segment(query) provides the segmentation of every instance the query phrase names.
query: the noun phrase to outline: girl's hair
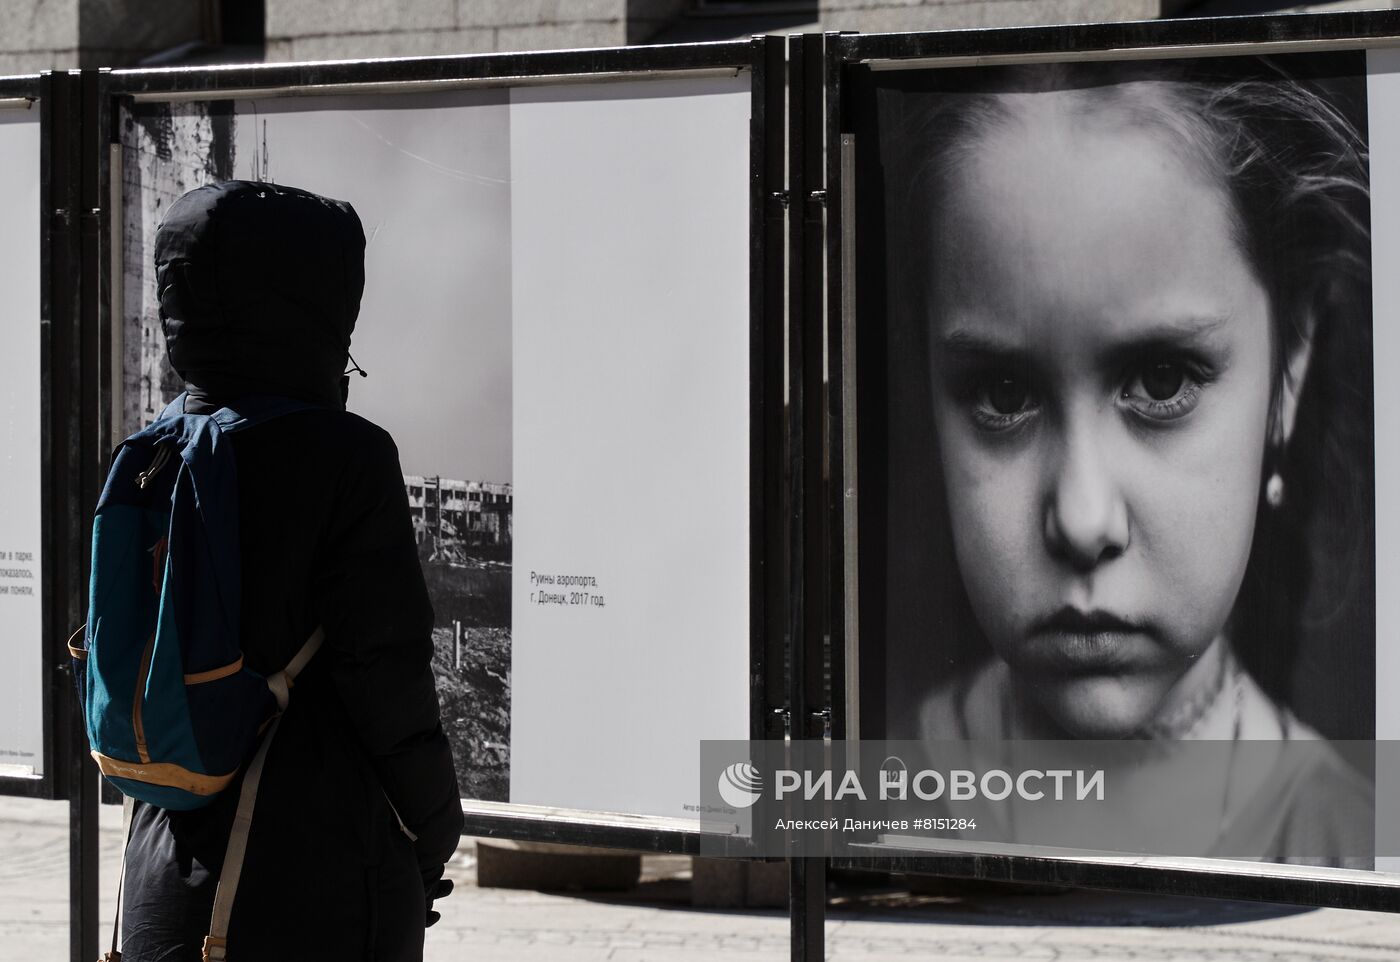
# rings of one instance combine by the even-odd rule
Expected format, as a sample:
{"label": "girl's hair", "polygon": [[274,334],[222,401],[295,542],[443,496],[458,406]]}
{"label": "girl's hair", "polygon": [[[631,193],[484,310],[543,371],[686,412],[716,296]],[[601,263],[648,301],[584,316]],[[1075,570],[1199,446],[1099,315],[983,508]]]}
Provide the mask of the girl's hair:
{"label": "girl's hair", "polygon": [[[1308,661],[1321,655],[1316,643],[1343,632],[1374,647],[1373,478],[1370,299],[1369,180],[1365,129],[1364,62],[1354,54],[1309,54],[1278,58],[1236,57],[1201,60],[1152,60],[919,71],[881,81],[878,97],[889,258],[887,279],[893,325],[908,330],[927,326],[931,301],[926,267],[938,250],[933,244],[949,173],[975,160],[975,148],[987,133],[1038,107],[1035,92],[1069,93],[1060,103],[1069,118],[1086,122],[1121,120],[1162,133],[1166,144],[1219,183],[1231,203],[1237,241],[1269,298],[1275,389],[1265,475],[1278,471],[1287,484],[1285,505],[1274,511],[1261,502],[1249,566],[1230,629],[1241,657],[1270,694],[1308,714],[1310,694],[1296,681],[1317,679]],[[1309,339],[1312,351],[1293,432],[1287,445],[1278,443],[1286,357]],[[1300,638],[1318,636],[1298,664]]]}

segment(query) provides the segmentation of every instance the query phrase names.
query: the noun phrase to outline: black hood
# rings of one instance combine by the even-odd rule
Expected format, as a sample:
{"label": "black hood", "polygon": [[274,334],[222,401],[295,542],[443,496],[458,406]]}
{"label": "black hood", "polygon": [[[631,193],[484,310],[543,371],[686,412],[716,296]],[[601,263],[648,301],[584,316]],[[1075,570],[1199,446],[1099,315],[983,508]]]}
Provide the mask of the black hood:
{"label": "black hood", "polygon": [[155,238],[156,283],[169,359],[195,400],[229,401],[246,394],[276,394],[336,407],[344,405],[341,382],[363,290],[365,237],[352,205],[295,188],[255,182],[233,181],[192,190],[170,205]]}

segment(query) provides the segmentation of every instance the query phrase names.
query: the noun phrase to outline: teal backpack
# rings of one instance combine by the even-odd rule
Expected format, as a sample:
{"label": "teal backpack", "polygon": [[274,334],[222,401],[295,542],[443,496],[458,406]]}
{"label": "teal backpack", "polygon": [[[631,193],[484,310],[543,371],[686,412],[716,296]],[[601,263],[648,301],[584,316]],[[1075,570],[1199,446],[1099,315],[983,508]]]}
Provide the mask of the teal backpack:
{"label": "teal backpack", "polygon": [[185,413],[182,394],[153,423],[120,444],[95,513],[89,609],[81,648],[69,642],[92,755],[106,778],[125,794],[168,810],[191,810],[208,804],[236,775],[261,734],[286,703],[290,683],[321,643],[319,628],[285,670],[266,678],[245,665],[240,643],[241,566],[236,463],[226,436],[314,406],[286,398],[252,397],[208,415]]}

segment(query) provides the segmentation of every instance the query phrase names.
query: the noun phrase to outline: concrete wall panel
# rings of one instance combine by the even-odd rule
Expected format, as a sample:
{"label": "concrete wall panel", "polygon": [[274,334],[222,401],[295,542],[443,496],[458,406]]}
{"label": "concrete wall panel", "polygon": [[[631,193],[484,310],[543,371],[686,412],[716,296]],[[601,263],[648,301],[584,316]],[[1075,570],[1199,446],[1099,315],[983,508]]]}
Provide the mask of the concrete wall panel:
{"label": "concrete wall panel", "polygon": [[457,27],[456,0],[413,0],[409,3],[398,0],[266,0],[266,31],[269,40],[293,39],[309,36],[367,33],[382,34],[410,31],[452,30]]}
{"label": "concrete wall panel", "polygon": [[330,34],[293,38],[269,39],[265,59],[270,62],[448,55],[493,52],[496,48],[495,31],[488,28],[433,31],[407,31],[394,33]]}
{"label": "concrete wall panel", "polygon": [[79,0],[5,0],[0,5],[0,51],[9,52],[69,50],[78,46]]}
{"label": "concrete wall panel", "polygon": [[626,44],[626,25],[621,19],[611,21],[592,21],[568,24],[500,28],[498,32],[497,49],[503,51],[520,51],[590,47],[617,46]]}
{"label": "concrete wall panel", "polygon": [[47,50],[10,52],[0,51],[0,76],[9,76],[34,73],[47,69],[76,67],[78,62],[78,50],[74,48],[63,50]]}
{"label": "concrete wall panel", "polygon": [[975,0],[922,0],[821,0],[821,20],[823,29],[875,32],[1038,25],[1155,19],[1162,14],[1162,0]]}
{"label": "concrete wall panel", "polygon": [[545,26],[591,21],[614,21],[622,19],[626,12],[627,0],[456,0],[457,18],[459,26],[484,26],[495,27],[536,25]]}
{"label": "concrete wall panel", "polygon": [[214,25],[207,22],[201,4],[183,0],[142,0],[138,3],[127,0],[80,0],[78,13],[79,41],[85,51],[111,50],[132,52],[127,61],[186,42],[211,39]]}
{"label": "concrete wall panel", "polygon": [[627,43],[643,43],[649,40],[659,32],[674,23],[689,8],[688,0],[627,0],[626,8],[627,30]]}

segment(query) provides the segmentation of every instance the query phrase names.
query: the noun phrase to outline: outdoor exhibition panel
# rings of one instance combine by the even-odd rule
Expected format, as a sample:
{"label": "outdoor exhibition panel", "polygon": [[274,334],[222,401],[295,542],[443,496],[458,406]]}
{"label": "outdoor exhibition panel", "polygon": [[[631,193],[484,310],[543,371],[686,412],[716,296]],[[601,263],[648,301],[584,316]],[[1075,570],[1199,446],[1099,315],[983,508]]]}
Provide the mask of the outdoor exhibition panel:
{"label": "outdoor exhibition panel", "polygon": [[4,641],[6,670],[0,678],[0,794],[61,798],[66,782],[65,754],[69,679],[64,641],[80,621],[71,566],[80,563],[64,546],[75,519],[67,516],[77,499],[67,450],[76,430],[70,389],[76,376],[76,285],[69,283],[77,232],[75,205],[67,190],[77,177],[67,146],[67,77],[43,76],[0,78],[0,149],[7,175],[0,190],[0,211],[7,226],[3,268],[5,350],[0,351],[0,432],[4,435],[0,506],[0,637]]}
{"label": "outdoor exhibition panel", "polygon": [[782,46],[776,39],[717,44],[369,62],[104,72],[96,82],[99,181],[109,212],[102,326],[113,368],[104,423],[111,442],[150,422],[184,386],[165,355],[152,258],[153,237],[166,207],[190,188],[234,179],[291,185],[352,202],[366,231],[366,284],[351,350],[368,377],[352,377],[348,409],[384,427],[397,442],[415,537],[436,615],[433,662],[446,730],[454,749],[469,833],[671,850],[694,850],[699,825],[696,764],[701,739],[762,737],[774,694],[765,688],[786,609],[776,525],[782,409],[782,207],[772,202],[782,177]]}
{"label": "outdoor exhibition panel", "polygon": [[[1382,693],[1400,673],[1400,609],[1393,597],[1400,518],[1388,495],[1400,481],[1400,451],[1382,426],[1396,388],[1386,369],[1400,348],[1389,323],[1400,297],[1390,264],[1400,237],[1400,18],[1394,11],[805,39],[807,58],[824,45],[825,76],[806,91],[807,112],[823,119],[825,152],[803,172],[824,206],[825,288],[801,323],[831,346],[825,420],[808,422],[806,444],[830,443],[829,479],[808,483],[807,500],[824,506],[833,737],[865,746],[899,742],[883,759],[892,782],[955,766],[981,776],[980,793],[938,796],[936,829],[920,834],[881,823],[840,854],[837,865],[1394,910],[1400,890],[1400,712]],[[1053,775],[1078,763],[1109,786],[1053,805],[1015,779]]]}

